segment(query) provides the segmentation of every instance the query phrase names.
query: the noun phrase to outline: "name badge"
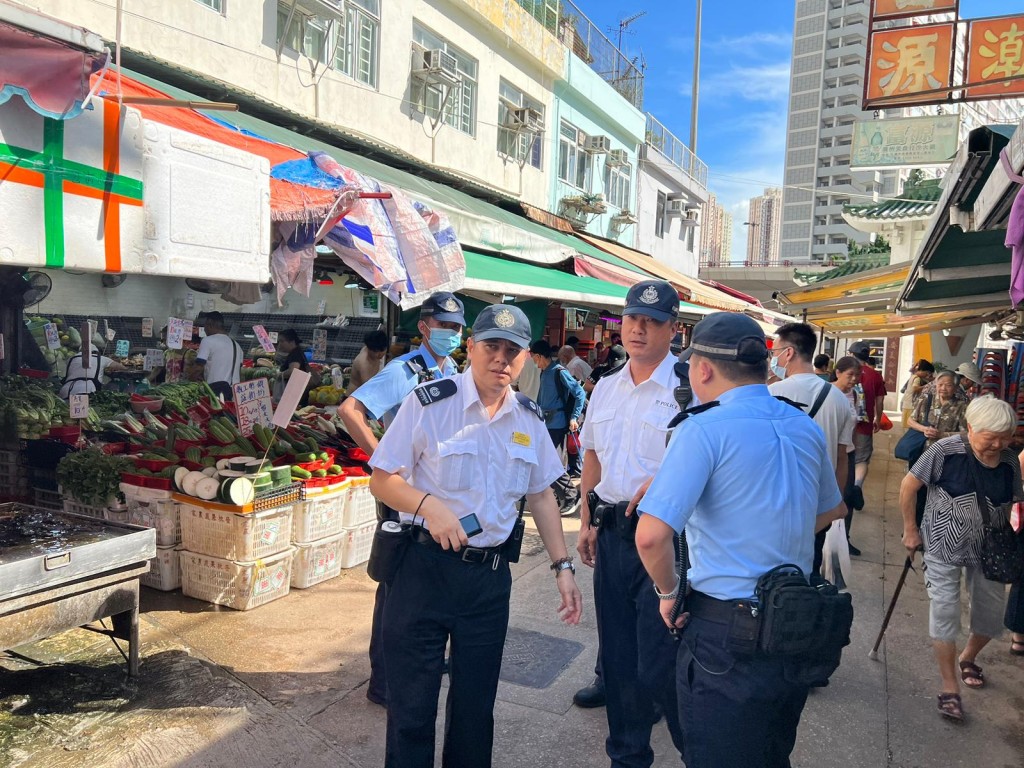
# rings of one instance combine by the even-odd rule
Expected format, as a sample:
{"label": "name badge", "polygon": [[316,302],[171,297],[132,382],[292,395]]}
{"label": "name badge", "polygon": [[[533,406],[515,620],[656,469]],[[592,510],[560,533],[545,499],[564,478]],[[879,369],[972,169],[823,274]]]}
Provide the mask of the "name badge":
{"label": "name badge", "polygon": [[525,447],[530,447],[531,443],[531,439],[529,435],[521,432],[514,432],[512,438],[512,443]]}

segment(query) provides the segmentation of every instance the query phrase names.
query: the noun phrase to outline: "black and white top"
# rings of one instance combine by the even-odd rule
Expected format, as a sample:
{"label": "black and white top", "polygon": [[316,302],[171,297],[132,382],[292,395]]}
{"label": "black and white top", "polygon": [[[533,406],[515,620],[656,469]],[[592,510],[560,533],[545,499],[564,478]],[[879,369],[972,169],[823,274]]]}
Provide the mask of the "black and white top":
{"label": "black and white top", "polygon": [[[969,462],[978,461],[967,450],[963,439],[958,434],[937,441],[926,450],[909,471],[928,486],[926,507],[922,527],[922,535],[928,555],[951,565],[980,567],[983,536],[983,517],[978,502]],[[1011,450],[1003,450],[997,467],[991,468],[977,462],[978,473],[992,520],[1008,520],[1011,502],[1024,500],[1019,460]]]}

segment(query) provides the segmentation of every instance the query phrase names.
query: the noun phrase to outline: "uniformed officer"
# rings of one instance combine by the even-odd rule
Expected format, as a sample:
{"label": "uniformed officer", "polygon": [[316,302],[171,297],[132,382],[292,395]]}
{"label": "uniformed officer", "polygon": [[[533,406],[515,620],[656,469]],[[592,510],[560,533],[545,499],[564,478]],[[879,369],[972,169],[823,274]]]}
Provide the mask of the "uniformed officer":
{"label": "uniformed officer", "polygon": [[491,305],[478,315],[468,347],[471,370],[454,378],[422,385],[403,405],[372,459],[371,490],[380,501],[401,512],[402,520],[422,524],[422,531],[409,543],[390,586],[384,613],[384,650],[389,690],[402,692],[389,698],[385,765],[389,768],[426,768],[433,765],[436,710],[446,643],[451,641],[443,765],[449,768],[486,768],[491,765],[493,711],[509,615],[511,575],[503,549],[517,521],[516,502],[524,495],[550,558],[561,600],[557,615],[568,624],[577,624],[581,614],[581,598],[565,545],[558,508],[549,486],[563,469],[536,404],[510,388],[525,362],[531,327],[524,313],[515,306]]}
{"label": "uniformed officer", "polygon": [[661,613],[667,625],[679,586],[672,538],[685,528],[689,544],[689,588],[684,615],[675,625],[683,626],[676,668],[678,699],[687,768],[787,768],[809,687],[789,682],[786,657],[737,654],[725,647],[739,600],[750,604],[759,578],[774,567],[791,562],[811,572],[814,533],[846,514],[821,429],[804,412],[772,397],[765,385],[769,356],[764,334],[754,320],[741,314],[723,312],[707,316],[695,327],[691,346],[680,356],[689,360],[689,379],[701,410],[678,425],[659,472],[641,502],[636,544],[660,600]]}
{"label": "uniformed officer", "polygon": [[581,438],[584,455],[581,490],[584,500],[577,548],[584,563],[595,568],[594,587],[600,644],[599,659],[604,684],[609,733],[605,746],[613,768],[652,765],[650,738],[657,703],[664,714],[674,742],[681,753],[683,747],[674,686],[675,644],[660,616],[658,601],[638,555],[633,538],[636,516],[626,506],[659,469],[666,449],[669,422],[680,412],[673,393],[680,381],[674,372],[675,359],[670,350],[679,303],[678,293],[668,282],[651,280],[638,283],[629,289],[622,319],[622,342],[630,358],[621,370],[600,379],[594,389]]}
{"label": "uniformed officer", "polygon": [[[350,436],[371,457],[379,442],[367,423],[367,418],[382,420],[387,427],[405,398],[423,381],[454,376],[458,369],[450,356],[461,344],[462,329],[465,323],[463,304],[453,293],[436,291],[421,304],[418,328],[423,340],[419,349],[394,358],[376,375],[353,392],[338,408],[338,413]],[[370,701],[385,707],[387,694],[381,638],[381,618],[387,589],[382,582],[376,592],[369,650],[371,672],[366,694]]]}

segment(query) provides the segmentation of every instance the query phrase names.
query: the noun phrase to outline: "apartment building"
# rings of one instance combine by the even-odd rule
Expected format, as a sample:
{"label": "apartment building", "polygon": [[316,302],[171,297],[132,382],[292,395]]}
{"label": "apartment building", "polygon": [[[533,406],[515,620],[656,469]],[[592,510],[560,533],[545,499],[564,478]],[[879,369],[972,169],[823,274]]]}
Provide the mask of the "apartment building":
{"label": "apartment building", "polygon": [[778,188],[766,188],[763,195],[750,199],[748,206],[748,216],[745,224],[750,228],[747,243],[746,265],[751,266],[778,266],[780,262],[780,239],[782,223],[782,207],[783,197],[782,190]]}
{"label": "apartment building", "polygon": [[711,267],[726,266],[731,262],[733,229],[733,216],[718,202],[715,193],[708,193],[707,200],[702,207],[700,217],[702,224],[700,234],[700,267]]}

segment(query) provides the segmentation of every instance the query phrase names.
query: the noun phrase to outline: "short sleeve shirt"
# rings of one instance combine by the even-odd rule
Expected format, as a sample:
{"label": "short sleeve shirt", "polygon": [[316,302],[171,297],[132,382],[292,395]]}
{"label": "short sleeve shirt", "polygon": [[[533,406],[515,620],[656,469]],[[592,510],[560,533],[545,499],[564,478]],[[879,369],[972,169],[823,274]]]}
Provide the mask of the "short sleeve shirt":
{"label": "short sleeve shirt", "polygon": [[812,419],[824,430],[826,445],[833,468],[837,465],[837,446],[842,445],[848,450],[854,446],[852,436],[855,423],[855,415],[848,399],[839,389],[826,382],[822,382],[816,374],[808,373],[790,376],[769,386],[769,391],[776,396],[783,396],[804,406],[804,410],[809,413],[820,392],[825,389],[827,396]]}
{"label": "short sleeve shirt", "polygon": [[877,371],[865,363],[861,368],[861,385],[864,393],[865,409],[867,421],[856,424],[856,431],[861,434],[873,434],[873,423],[876,417],[875,410],[875,399],[886,395],[887,391],[883,378]]}
{"label": "short sleeve shirt", "polygon": [[419,355],[427,365],[428,369],[435,378],[445,378],[457,374],[457,368],[450,358],[446,358],[440,368],[429,354],[421,350],[415,350],[395,358],[386,365],[381,372],[358,388],[352,395],[361,403],[372,418],[381,420],[387,428],[397,413],[400,405],[419,383],[418,375],[405,363]]}
{"label": "short sleeve shirt", "polygon": [[[451,396],[424,406],[417,397],[407,398],[370,460],[371,467],[402,476],[412,487],[442,499],[458,518],[475,512],[483,530],[469,540],[472,547],[491,547],[502,544],[509,536],[517,516],[515,504],[523,495],[543,492],[565,471],[543,423],[536,413],[519,402],[514,391],[508,387],[504,400],[493,418],[489,419],[470,372],[455,376],[458,391]],[[403,512],[402,519],[410,522],[413,516]]]}
{"label": "short sleeve shirt", "polygon": [[226,334],[218,333],[204,337],[200,343],[196,360],[205,362],[204,371],[204,377],[207,382],[226,382],[230,384],[240,383],[240,368],[244,356],[239,346]]}

